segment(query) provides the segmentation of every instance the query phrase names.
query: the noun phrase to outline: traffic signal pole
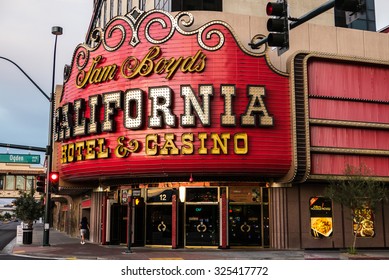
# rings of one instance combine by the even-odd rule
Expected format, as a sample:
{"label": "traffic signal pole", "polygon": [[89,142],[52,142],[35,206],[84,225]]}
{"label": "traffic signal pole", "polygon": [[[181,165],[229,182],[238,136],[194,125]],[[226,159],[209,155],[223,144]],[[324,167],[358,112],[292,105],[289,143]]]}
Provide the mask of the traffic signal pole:
{"label": "traffic signal pole", "polygon": [[[319,15],[334,7],[335,5],[335,0],[332,0],[327,2],[315,9],[311,11],[290,23],[289,28],[290,30],[302,24]],[[268,42],[268,37],[266,37],[255,43],[250,43],[249,46],[253,49],[257,49],[262,45]]]}
{"label": "traffic signal pole", "polygon": [[14,149],[18,149],[34,151],[42,152],[46,152],[46,148],[33,146],[20,145],[14,144],[0,143],[0,147],[4,147]]}
{"label": "traffic signal pole", "polygon": [[290,29],[292,29],[302,24],[319,15],[327,11],[335,6],[335,0],[333,0],[325,3],[314,10],[313,10],[302,16],[295,21],[290,24]]}

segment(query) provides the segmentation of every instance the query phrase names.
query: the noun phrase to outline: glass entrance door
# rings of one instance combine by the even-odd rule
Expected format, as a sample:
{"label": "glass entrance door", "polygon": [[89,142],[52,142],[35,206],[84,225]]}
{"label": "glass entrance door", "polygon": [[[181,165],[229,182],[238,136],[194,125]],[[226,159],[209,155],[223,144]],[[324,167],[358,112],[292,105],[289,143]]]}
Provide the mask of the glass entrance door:
{"label": "glass entrance door", "polygon": [[229,229],[230,245],[251,246],[255,245],[260,246],[262,245],[262,234],[261,211],[261,205],[230,205],[229,225]]}
{"label": "glass entrance door", "polygon": [[111,218],[110,237],[110,244],[121,244],[121,243],[125,244],[127,241],[127,205],[123,205],[116,203],[111,206],[111,215],[110,220]]}
{"label": "glass entrance door", "polygon": [[269,247],[270,242],[269,235],[269,189],[267,188],[252,186],[238,186],[229,188],[229,204],[228,227],[229,244],[232,246],[254,246]]}
{"label": "glass entrance door", "polygon": [[218,246],[219,241],[218,218],[219,216],[218,205],[210,205],[199,204],[195,205],[186,205],[186,246]]}
{"label": "glass entrance door", "polygon": [[185,216],[185,246],[219,246],[219,221],[218,188],[200,188],[188,188],[186,191]]}
{"label": "glass entrance door", "polygon": [[147,190],[146,231],[146,245],[172,245],[172,201],[173,189],[151,188]]}
{"label": "glass entrance door", "polygon": [[172,205],[147,205],[147,222],[146,245],[171,245],[172,239],[172,231],[171,233],[172,225]]}

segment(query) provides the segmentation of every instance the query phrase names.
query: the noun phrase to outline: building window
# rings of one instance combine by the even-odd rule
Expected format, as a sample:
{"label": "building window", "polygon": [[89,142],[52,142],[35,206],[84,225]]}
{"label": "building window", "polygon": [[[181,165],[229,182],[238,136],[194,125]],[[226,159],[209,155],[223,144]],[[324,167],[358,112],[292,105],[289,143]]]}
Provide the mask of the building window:
{"label": "building window", "polygon": [[139,9],[141,10],[145,10],[146,2],[146,0],[139,0]]}
{"label": "building window", "polygon": [[19,175],[17,176],[16,177],[16,190],[20,190],[24,191],[25,189],[26,176]]}
{"label": "building window", "polygon": [[15,176],[11,175],[7,175],[6,177],[5,190],[15,190]]}
{"label": "building window", "polygon": [[104,1],[103,16],[103,26],[105,26],[107,21],[106,22],[107,14],[107,1]]}
{"label": "building window", "polygon": [[155,0],[154,3],[155,10],[156,9],[162,10],[170,12],[171,10],[171,0]]}
{"label": "building window", "polygon": [[132,7],[132,0],[128,0],[127,3],[127,13],[131,11]]}
{"label": "building window", "polygon": [[117,15],[121,15],[122,13],[122,0],[118,0],[117,11]]}
{"label": "building window", "polygon": [[22,191],[30,190],[34,188],[35,182],[35,176],[29,175],[30,176],[22,175],[8,175],[4,176],[0,176],[0,190],[4,190],[13,191],[17,190]]}
{"label": "building window", "polygon": [[111,20],[114,16],[114,12],[113,14],[114,10],[114,0],[110,0],[110,18]]}
{"label": "building window", "polygon": [[[222,0],[170,0],[169,6],[171,9],[171,11],[182,11],[197,10],[218,11],[222,11]],[[161,0],[162,1],[155,1],[158,2],[165,2]]]}
{"label": "building window", "polygon": [[26,190],[32,190],[30,189],[34,188],[35,182],[35,176],[26,176]]}
{"label": "building window", "polygon": [[361,30],[376,31],[376,27],[375,10],[374,0],[366,0],[366,10],[362,13],[360,14],[359,18],[351,22],[348,22],[348,18],[350,17],[347,15],[351,13],[340,10],[335,9],[335,26]]}

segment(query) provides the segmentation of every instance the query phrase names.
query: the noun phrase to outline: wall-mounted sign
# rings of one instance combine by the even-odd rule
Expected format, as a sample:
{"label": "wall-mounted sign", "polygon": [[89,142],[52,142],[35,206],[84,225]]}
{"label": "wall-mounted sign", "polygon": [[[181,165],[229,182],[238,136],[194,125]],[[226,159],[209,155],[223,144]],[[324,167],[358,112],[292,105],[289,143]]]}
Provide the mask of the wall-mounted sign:
{"label": "wall-mounted sign", "polygon": [[121,193],[121,203],[127,203],[129,194],[128,191],[129,190],[122,190]]}
{"label": "wall-mounted sign", "polygon": [[310,215],[311,235],[316,238],[330,237],[333,233],[332,207],[332,203],[331,199],[324,197],[311,197],[309,205],[310,205]]}
{"label": "wall-mounted sign", "polygon": [[358,238],[359,237],[374,237],[375,233],[374,224],[374,214],[371,208],[366,207],[362,209],[357,211],[354,211],[353,228],[354,233],[356,233]]}
{"label": "wall-mounted sign", "polygon": [[151,203],[154,202],[172,202],[172,196],[174,191],[171,189],[155,188],[151,188],[153,189],[147,189],[147,202]]}
{"label": "wall-mounted sign", "polygon": [[292,157],[291,112],[288,77],[272,68],[264,53],[255,53],[246,49],[230,26],[226,22],[216,21],[210,22],[202,27],[188,31],[192,24],[187,22],[184,29],[183,18],[187,16],[186,12],[173,16],[166,12],[154,10],[146,12],[141,11],[113,19],[104,30],[98,29],[93,32],[95,40],[93,46],[79,45],[75,50],[71,67],[65,80],[62,98],[56,113],[55,141],[59,143],[57,151],[63,178],[75,180],[91,179],[103,174],[112,178],[130,175],[145,177],[189,177],[191,173],[215,178],[228,176],[241,178],[269,176],[275,178],[284,177],[291,168]]}
{"label": "wall-mounted sign", "polygon": [[249,187],[241,186],[243,187],[235,188],[230,188],[229,191],[229,201],[231,202],[250,203],[257,202],[261,202],[260,188],[256,187]]}
{"label": "wall-mounted sign", "polygon": [[141,195],[141,189],[132,189],[132,197],[140,197]]}

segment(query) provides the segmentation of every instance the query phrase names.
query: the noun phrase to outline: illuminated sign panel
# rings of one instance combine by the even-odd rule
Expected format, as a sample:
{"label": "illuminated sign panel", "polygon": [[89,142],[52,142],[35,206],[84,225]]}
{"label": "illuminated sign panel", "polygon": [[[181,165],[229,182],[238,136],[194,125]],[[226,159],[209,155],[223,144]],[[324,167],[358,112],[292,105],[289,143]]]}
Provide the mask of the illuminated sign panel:
{"label": "illuminated sign panel", "polygon": [[181,13],[174,17],[161,11],[149,11],[135,18],[130,15],[113,19],[104,30],[95,30],[92,46],[80,45],[76,48],[72,64],[65,82],[62,98],[55,114],[55,141],[59,143],[57,153],[63,178],[70,180],[92,179],[101,176],[113,178],[128,177],[180,177],[201,174],[209,178],[224,178],[232,176],[247,179],[268,177],[277,178],[285,176],[291,168],[292,156],[290,97],[288,77],[274,71],[269,66],[264,53],[251,53],[243,47],[228,24],[218,21],[210,22],[196,30],[184,31],[181,25],[191,26],[193,19],[189,13]]}

